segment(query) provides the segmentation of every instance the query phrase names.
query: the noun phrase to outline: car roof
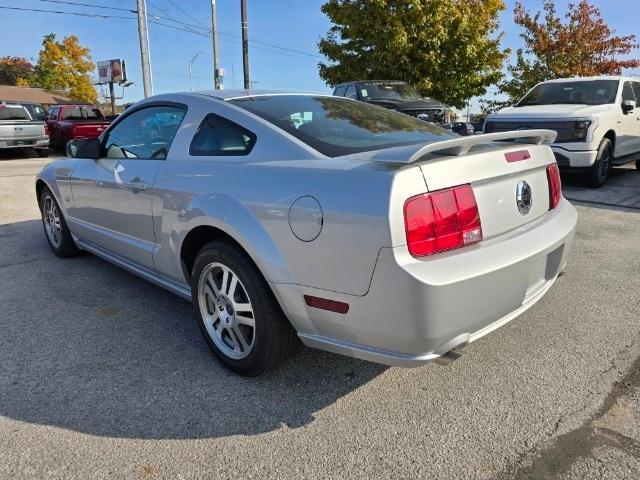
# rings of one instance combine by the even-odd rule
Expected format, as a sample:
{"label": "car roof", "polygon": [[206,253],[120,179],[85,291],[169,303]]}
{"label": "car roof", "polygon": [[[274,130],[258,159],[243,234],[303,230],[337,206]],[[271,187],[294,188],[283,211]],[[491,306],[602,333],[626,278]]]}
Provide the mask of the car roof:
{"label": "car roof", "polygon": [[637,81],[640,79],[636,78],[627,76],[608,76],[605,75],[601,76],[579,77],[562,78],[558,79],[548,80],[541,83],[561,83],[566,82],[585,81],[608,80],[633,80]]}
{"label": "car roof", "polygon": [[330,94],[313,92],[292,91],[282,90],[254,89],[249,90],[243,89],[230,89],[228,90],[211,90],[192,92],[184,92],[186,93],[203,96],[207,96],[226,101],[243,98],[248,98],[261,96],[301,95],[304,96],[331,96]]}

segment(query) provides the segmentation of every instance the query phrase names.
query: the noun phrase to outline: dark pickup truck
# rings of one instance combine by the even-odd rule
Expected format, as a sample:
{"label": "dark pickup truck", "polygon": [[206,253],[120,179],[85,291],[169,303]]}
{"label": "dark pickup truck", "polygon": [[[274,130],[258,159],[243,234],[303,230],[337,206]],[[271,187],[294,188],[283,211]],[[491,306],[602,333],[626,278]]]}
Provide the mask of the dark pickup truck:
{"label": "dark pickup truck", "polygon": [[68,141],[74,139],[84,139],[97,138],[110,124],[103,113],[99,108],[89,105],[60,105],[51,107],[47,113],[46,122],[49,132],[52,147],[65,148]]}
{"label": "dark pickup truck", "polygon": [[445,107],[440,101],[422,97],[414,87],[403,81],[391,80],[369,80],[365,81],[354,81],[336,85],[333,95],[350,98],[361,101],[374,104],[432,122],[442,123]]}

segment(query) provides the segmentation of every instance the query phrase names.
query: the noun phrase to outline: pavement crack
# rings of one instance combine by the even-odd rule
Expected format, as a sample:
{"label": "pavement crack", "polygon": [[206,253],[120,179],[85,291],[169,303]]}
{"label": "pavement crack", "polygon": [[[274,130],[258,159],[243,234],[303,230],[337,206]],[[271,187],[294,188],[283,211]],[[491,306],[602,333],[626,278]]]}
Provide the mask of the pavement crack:
{"label": "pavement crack", "polygon": [[21,265],[35,262],[43,260],[54,260],[50,256],[48,257],[39,257],[31,259],[18,262],[2,264],[0,264],[0,268],[4,268]]}
{"label": "pavement crack", "polygon": [[[495,480],[505,480],[510,479],[521,480],[542,479],[549,480],[560,479],[579,458],[594,457],[594,450],[603,447],[608,447],[620,450],[634,457],[640,457],[640,442],[612,429],[599,425],[598,421],[607,415],[623,396],[640,385],[640,356],[637,356],[628,368],[624,376],[614,381],[607,395],[595,412],[582,423],[579,427],[557,436],[547,445],[542,448],[524,452],[510,465],[494,477]],[[563,415],[557,420],[549,437],[556,434],[564,422],[589,408],[590,399],[594,394],[590,391],[581,407]],[[607,369],[598,373],[603,380],[612,372],[621,372],[617,362],[614,358]],[[634,342],[625,347],[618,357],[626,358],[623,354],[638,343]]]}

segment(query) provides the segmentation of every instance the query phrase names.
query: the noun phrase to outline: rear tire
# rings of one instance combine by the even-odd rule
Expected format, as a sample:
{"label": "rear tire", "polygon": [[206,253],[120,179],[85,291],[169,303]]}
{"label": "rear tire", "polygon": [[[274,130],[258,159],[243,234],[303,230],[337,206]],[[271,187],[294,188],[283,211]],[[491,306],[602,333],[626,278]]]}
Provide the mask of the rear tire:
{"label": "rear tire", "polygon": [[65,258],[77,255],[79,250],[72,237],[60,208],[53,194],[48,188],[44,188],[40,197],[40,208],[45,235],[50,247],[54,254],[62,258]]}
{"label": "rear tire", "polygon": [[636,169],[640,171],[640,160],[637,160],[635,163]]}
{"label": "rear tire", "polygon": [[199,327],[213,353],[226,367],[238,374],[246,376],[257,376],[275,368],[300,350],[301,344],[294,330],[287,320],[269,286],[251,259],[232,243],[224,241],[213,241],[204,246],[196,258],[193,266],[191,284],[192,300]]}
{"label": "rear tire", "polygon": [[599,188],[603,186],[609,178],[612,170],[613,150],[613,144],[608,138],[602,139],[602,141],[598,149],[598,154],[595,162],[587,175],[587,183],[590,187]]}
{"label": "rear tire", "polygon": [[49,148],[44,149],[38,148],[39,149],[35,149],[37,156],[41,158],[45,158],[49,156]]}

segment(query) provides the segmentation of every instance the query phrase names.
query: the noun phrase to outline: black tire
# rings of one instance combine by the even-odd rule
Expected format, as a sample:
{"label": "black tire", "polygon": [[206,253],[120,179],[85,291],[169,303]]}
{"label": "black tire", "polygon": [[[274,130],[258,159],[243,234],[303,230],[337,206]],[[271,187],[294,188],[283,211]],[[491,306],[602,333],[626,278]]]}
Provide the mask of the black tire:
{"label": "black tire", "polygon": [[[191,285],[192,301],[198,324],[204,337],[212,351],[222,364],[234,372],[244,376],[257,376],[273,369],[298,352],[301,348],[301,344],[294,330],[285,316],[268,284],[256,266],[246,254],[230,242],[222,241],[212,241],[203,247],[196,257],[192,271]],[[253,327],[244,327],[243,343],[252,342],[251,346],[238,354],[246,354],[244,358],[233,358],[223,349],[228,349],[232,346],[224,343],[221,348],[215,343],[223,341],[223,333],[215,339],[208,329],[214,329],[217,320],[220,329],[224,307],[215,301],[224,303],[225,286],[216,284],[217,293],[213,295],[213,289],[208,289],[210,304],[205,295],[201,296],[199,290],[201,282],[205,282],[208,273],[212,273],[217,268],[222,271],[223,266],[230,270],[228,284],[234,276],[237,277],[236,291],[241,290],[232,300],[232,307],[238,297],[246,295],[246,302],[252,307]],[[212,313],[208,318],[209,328],[205,322],[206,313],[202,313],[201,307]],[[235,315],[227,315],[233,324]],[[227,338],[232,337],[229,331]],[[223,330],[228,327],[222,325]]]}
{"label": "black tire", "polygon": [[[69,230],[61,210],[54,196],[49,189],[45,187],[41,193],[39,203],[45,236],[53,253],[59,257],[65,258],[77,255],[79,250],[72,237]],[[59,222],[59,238],[54,238],[54,234],[50,230],[49,226],[51,222],[48,211],[51,205],[56,209]]]}
{"label": "black tire", "polygon": [[587,174],[587,183],[590,187],[599,188],[605,184],[611,174],[613,155],[613,144],[608,138],[604,138],[600,144],[596,161]]}
{"label": "black tire", "polygon": [[49,148],[41,149],[43,148],[37,148],[35,150],[38,157],[45,158],[49,156]]}
{"label": "black tire", "polygon": [[636,160],[635,164],[636,168],[636,169],[640,171],[640,160]]}

